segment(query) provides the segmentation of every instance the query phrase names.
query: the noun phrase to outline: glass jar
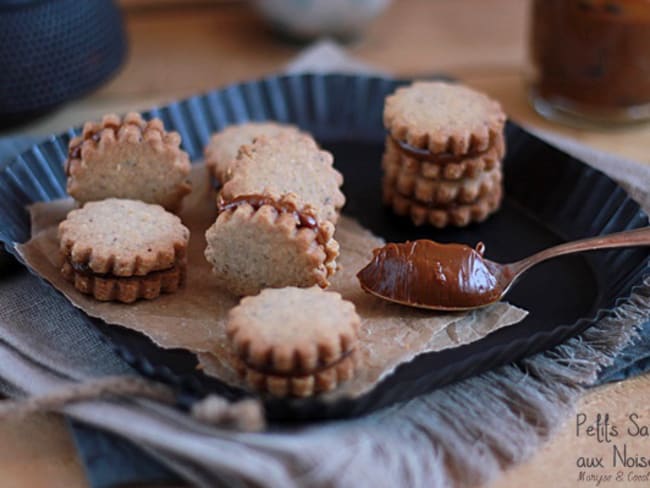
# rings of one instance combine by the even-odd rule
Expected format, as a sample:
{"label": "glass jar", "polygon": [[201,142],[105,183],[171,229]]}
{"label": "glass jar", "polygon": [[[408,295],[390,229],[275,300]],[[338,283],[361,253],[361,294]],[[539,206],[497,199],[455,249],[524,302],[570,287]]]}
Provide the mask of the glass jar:
{"label": "glass jar", "polygon": [[600,124],[616,124],[650,120],[650,0],[534,0],[531,15],[530,64],[528,74],[531,100],[536,110],[548,118],[572,122],[588,122]]}

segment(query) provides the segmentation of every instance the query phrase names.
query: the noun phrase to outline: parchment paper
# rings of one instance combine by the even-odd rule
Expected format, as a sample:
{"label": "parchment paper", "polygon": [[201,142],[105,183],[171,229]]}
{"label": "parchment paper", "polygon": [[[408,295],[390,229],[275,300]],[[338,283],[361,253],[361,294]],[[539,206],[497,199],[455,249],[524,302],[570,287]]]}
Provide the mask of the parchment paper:
{"label": "parchment paper", "polygon": [[[217,219],[214,198],[203,164],[194,166],[191,176],[194,190],[186,200],[180,216],[191,232],[188,254],[187,286],[173,294],[164,295],[153,301],[142,300],[132,304],[100,302],[80,293],[60,275],[57,225],[75,205],[71,199],[35,204],[29,208],[32,219],[32,238],[26,243],[18,246],[18,250],[27,264],[67,297],[72,304],[94,317],[141,332],[163,348],[184,348],[198,354],[203,371],[231,384],[244,387],[227,363],[229,353],[225,336],[225,318],[228,310],[238,303],[238,298],[218,288],[212,276],[211,269],[203,255],[205,247],[204,231]],[[342,217],[337,225],[336,238],[341,246],[340,271],[333,277],[331,289],[340,293],[355,304],[362,320],[359,368],[356,377],[341,388],[337,394],[358,395],[370,389],[399,365],[424,352],[440,350],[473,342],[498,329],[522,320],[527,312],[504,302],[470,313],[440,314],[412,309],[384,302],[363,292],[359,286],[355,274],[370,260],[372,249],[383,244],[382,240],[374,236],[350,218]]]}

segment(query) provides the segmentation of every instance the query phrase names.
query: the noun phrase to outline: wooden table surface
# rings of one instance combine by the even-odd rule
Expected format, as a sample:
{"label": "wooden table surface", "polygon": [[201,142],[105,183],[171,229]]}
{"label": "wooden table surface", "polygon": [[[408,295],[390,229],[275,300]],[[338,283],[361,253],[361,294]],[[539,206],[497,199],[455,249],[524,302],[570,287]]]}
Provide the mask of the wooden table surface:
{"label": "wooden table surface", "polygon": [[[397,0],[368,30],[362,39],[347,47],[353,55],[386,71],[405,76],[426,75],[435,72],[447,72],[499,99],[513,120],[575,138],[591,146],[650,165],[650,124],[609,131],[587,131],[558,126],[542,119],[532,111],[527,101],[522,75],[525,66],[528,2],[518,0]],[[106,113],[142,109],[226,84],[277,72],[299,52],[302,47],[278,41],[246,5],[236,2],[217,2],[189,7],[190,2],[177,2],[163,7],[133,6],[129,0],[122,0],[127,6],[125,18],[130,40],[130,57],[119,75],[95,93],[69,104],[52,114],[21,129],[32,134],[48,134]],[[57,486],[69,488],[87,485],[69,435],[60,418],[54,415],[38,415],[22,420],[0,422],[0,471],[3,475],[3,486],[22,487]],[[576,486],[579,470],[576,463],[579,456],[610,456],[611,446],[596,442],[594,438],[576,434],[576,416],[571,416],[552,440],[547,443],[527,462],[508,471],[491,485],[495,487],[517,487]],[[598,413],[607,413],[621,425],[631,413],[637,413],[650,426],[650,375],[588,391],[578,405],[578,412],[587,414],[590,420]],[[650,439],[638,436],[622,437],[629,451],[650,456]],[[612,482],[600,486],[650,486],[650,482]]]}

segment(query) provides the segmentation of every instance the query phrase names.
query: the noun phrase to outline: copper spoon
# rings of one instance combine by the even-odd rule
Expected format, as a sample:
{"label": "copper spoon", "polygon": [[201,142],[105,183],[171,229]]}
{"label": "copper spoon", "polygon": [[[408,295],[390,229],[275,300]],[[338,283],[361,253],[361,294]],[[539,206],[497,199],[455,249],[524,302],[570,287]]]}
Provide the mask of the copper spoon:
{"label": "copper spoon", "polygon": [[[420,290],[411,293],[421,282],[422,275],[429,279],[429,284],[433,283],[431,272],[423,273],[417,270],[417,265],[431,268],[433,261],[440,269],[440,260],[415,262],[416,254],[411,246],[405,254],[397,256],[392,252],[392,259],[378,259],[383,251],[391,246],[393,251],[401,245],[390,244],[376,251],[374,260],[357,275],[364,290],[382,299],[408,306],[433,310],[454,311],[469,310],[486,306],[502,299],[516,281],[530,268],[544,261],[559,256],[593,250],[612,248],[642,246],[650,246],[650,227],[569,242],[546,249],[521,260],[506,265],[482,258],[484,247],[480,243],[476,251],[466,246],[456,245],[459,249],[465,247],[468,263],[462,271],[467,282],[467,276],[478,276],[483,281],[473,288],[470,297],[465,283],[451,290],[445,291],[445,287],[455,286],[451,281],[461,275],[458,267],[454,268],[454,273],[449,273],[441,279],[437,276],[435,280],[436,292],[432,294],[431,289]],[[386,276],[391,276],[386,267],[399,263],[399,259],[403,260],[399,286],[387,286]],[[466,269],[478,269],[479,275],[468,274]],[[450,299],[465,303],[460,305],[450,303]],[[376,283],[371,283],[370,276],[374,278]],[[383,278],[377,280],[378,275]]]}

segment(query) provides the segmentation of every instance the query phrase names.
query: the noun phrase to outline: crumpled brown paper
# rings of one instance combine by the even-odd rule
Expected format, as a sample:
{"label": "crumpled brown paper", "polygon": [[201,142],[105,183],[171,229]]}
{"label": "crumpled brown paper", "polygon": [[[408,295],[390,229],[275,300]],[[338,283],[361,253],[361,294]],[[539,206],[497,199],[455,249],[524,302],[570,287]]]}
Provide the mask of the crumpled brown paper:
{"label": "crumpled brown paper", "polygon": [[[17,247],[25,262],[67,297],[71,303],[91,316],[144,333],[162,348],[183,348],[197,353],[205,372],[233,385],[244,386],[228,364],[229,351],[225,334],[225,320],[228,310],[238,303],[238,299],[216,286],[210,267],[203,255],[205,244],[204,232],[216,219],[215,200],[203,165],[195,165],[192,173],[193,191],[185,201],[180,217],[191,232],[186,286],[174,294],[164,295],[153,301],[142,300],[130,305],[100,302],[78,292],[59,272],[59,248],[57,236],[57,225],[75,204],[69,199],[37,204],[30,207],[32,219],[32,239]],[[355,275],[370,259],[372,249],[384,243],[351,219],[342,216],[337,225],[336,236],[341,248],[339,261],[341,268],[333,278],[331,288],[355,304],[362,319],[360,354],[360,365],[355,378],[340,388],[337,394],[358,395],[369,390],[382,378],[389,374],[399,365],[424,352],[440,350],[473,342],[498,329],[522,320],[527,312],[505,303],[494,304],[484,309],[468,313],[441,314],[417,310],[384,302],[361,291]]]}

